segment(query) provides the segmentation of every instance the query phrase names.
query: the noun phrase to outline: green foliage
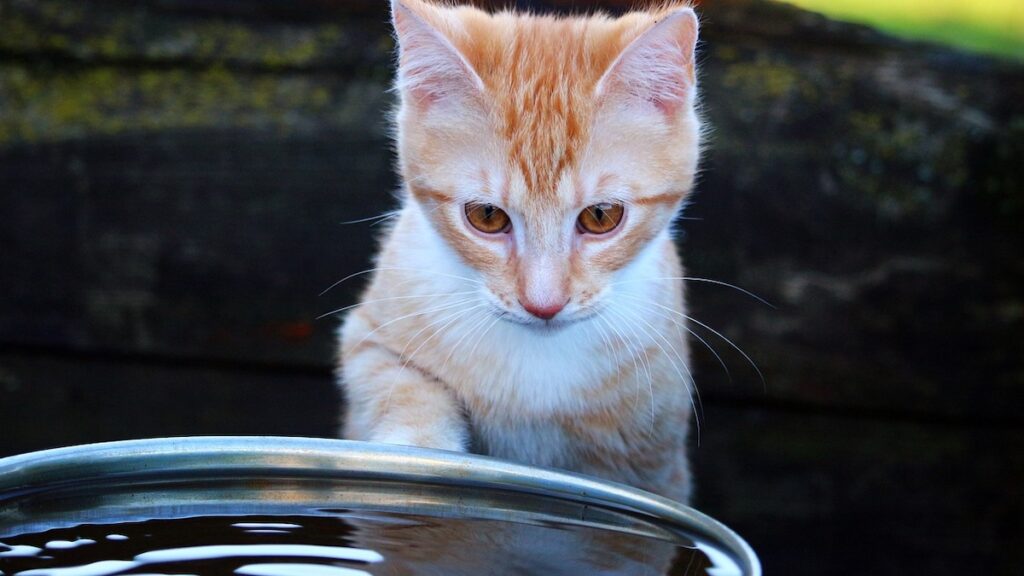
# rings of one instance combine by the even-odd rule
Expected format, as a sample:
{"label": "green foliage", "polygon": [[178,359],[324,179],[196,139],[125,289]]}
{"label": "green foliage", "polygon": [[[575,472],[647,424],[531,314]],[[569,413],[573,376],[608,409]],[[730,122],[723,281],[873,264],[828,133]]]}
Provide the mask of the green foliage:
{"label": "green foliage", "polygon": [[1019,0],[979,0],[972,2],[957,0],[783,0],[789,3],[839,19],[870,25],[886,32],[909,38],[941,42],[963,48],[1024,60],[1024,3]]}

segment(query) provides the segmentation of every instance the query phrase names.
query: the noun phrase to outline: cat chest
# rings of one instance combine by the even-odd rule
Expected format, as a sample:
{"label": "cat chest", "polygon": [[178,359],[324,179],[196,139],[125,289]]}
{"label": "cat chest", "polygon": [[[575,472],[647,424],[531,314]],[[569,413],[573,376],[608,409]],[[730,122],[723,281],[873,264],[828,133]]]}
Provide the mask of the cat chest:
{"label": "cat chest", "polygon": [[540,421],[524,422],[484,422],[476,421],[471,423],[471,451],[477,453],[538,466],[572,467],[577,460],[574,453],[578,438],[574,438],[561,427],[551,422]]}
{"label": "cat chest", "polygon": [[616,461],[627,467],[635,449],[645,443],[634,433],[636,422],[627,417],[603,426],[596,426],[588,422],[588,418],[562,415],[557,417],[521,419],[507,419],[503,418],[486,420],[478,417],[470,419],[471,451],[496,457],[538,466],[546,466],[579,470],[606,467],[609,462]]}
{"label": "cat chest", "polygon": [[494,422],[473,422],[470,427],[471,441],[470,451],[528,465],[563,469],[596,476],[658,492],[680,500],[687,499],[689,482],[685,454],[686,424],[677,424],[655,432],[637,433],[636,422],[625,418],[615,429],[581,428],[555,420],[546,421]]}

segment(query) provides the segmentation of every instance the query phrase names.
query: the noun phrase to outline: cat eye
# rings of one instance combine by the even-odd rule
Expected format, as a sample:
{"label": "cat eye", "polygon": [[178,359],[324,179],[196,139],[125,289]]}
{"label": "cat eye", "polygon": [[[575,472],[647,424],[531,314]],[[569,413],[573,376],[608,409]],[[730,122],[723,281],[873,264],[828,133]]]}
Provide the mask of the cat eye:
{"label": "cat eye", "polygon": [[481,232],[488,234],[495,234],[507,232],[511,229],[511,221],[507,213],[494,205],[482,203],[470,203],[465,205],[465,212],[467,219],[474,228]]}
{"label": "cat eye", "polygon": [[585,208],[580,214],[577,220],[577,225],[580,232],[592,234],[604,234],[613,230],[618,226],[622,219],[624,214],[624,205],[616,203],[600,203]]}

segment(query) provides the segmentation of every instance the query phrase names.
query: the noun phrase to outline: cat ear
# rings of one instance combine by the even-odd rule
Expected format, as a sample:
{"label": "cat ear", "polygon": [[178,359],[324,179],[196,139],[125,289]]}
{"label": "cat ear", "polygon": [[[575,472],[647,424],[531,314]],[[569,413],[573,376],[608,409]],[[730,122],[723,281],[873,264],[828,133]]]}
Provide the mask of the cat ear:
{"label": "cat ear", "polygon": [[696,86],[694,52],[698,34],[698,22],[694,11],[688,7],[670,13],[629,44],[602,77],[596,88],[598,96],[632,108],[653,106],[670,117],[692,101]]}
{"label": "cat ear", "polygon": [[[442,33],[425,18],[412,9],[410,5],[420,10],[437,10],[416,0],[391,0],[392,17],[399,47],[399,63],[397,79],[397,87],[405,100],[424,108],[443,102],[461,102],[468,98],[474,98],[483,92],[483,82],[462,55]],[[438,13],[438,19],[444,18]]]}

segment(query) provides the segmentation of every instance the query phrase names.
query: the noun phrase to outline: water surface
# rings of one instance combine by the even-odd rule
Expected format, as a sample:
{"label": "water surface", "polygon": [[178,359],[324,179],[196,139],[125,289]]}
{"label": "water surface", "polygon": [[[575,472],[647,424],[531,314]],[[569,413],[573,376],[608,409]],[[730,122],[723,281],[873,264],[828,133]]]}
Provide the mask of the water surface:
{"label": "water surface", "polygon": [[0,538],[0,574],[7,576],[99,576],[128,575],[357,576],[395,574],[476,575],[480,574],[607,575],[657,574],[730,575],[729,560],[718,559],[719,567],[714,567],[715,550],[702,545],[691,546],[601,527],[553,522],[521,523],[483,519],[449,518],[359,510],[319,511],[316,515],[200,516],[110,524],[86,524]]}

